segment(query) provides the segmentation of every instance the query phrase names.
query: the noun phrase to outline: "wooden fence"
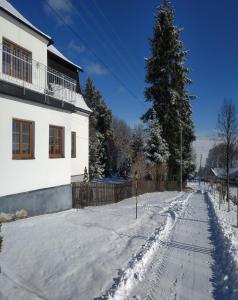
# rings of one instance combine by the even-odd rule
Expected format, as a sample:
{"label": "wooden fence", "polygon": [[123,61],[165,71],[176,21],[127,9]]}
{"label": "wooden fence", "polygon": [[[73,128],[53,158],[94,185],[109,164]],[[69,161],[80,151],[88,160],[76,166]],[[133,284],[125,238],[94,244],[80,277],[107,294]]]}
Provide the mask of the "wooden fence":
{"label": "wooden fence", "polygon": [[[81,182],[72,184],[72,188],[73,208],[79,208],[87,206],[95,206],[108,204],[112,203],[116,203],[124,199],[126,199],[136,195],[136,186],[135,181],[127,181],[129,182],[114,184],[116,183],[109,183],[93,182],[83,183]],[[177,190],[178,186],[177,182],[159,182],[151,180],[138,180],[137,195],[154,192],[161,192],[167,190]]]}
{"label": "wooden fence", "polygon": [[94,206],[107,204],[114,203],[118,202],[124,199],[132,197],[132,186],[131,182],[120,184],[99,183],[95,182],[91,182],[87,183],[72,183],[72,189],[73,207],[78,208],[88,206]]}

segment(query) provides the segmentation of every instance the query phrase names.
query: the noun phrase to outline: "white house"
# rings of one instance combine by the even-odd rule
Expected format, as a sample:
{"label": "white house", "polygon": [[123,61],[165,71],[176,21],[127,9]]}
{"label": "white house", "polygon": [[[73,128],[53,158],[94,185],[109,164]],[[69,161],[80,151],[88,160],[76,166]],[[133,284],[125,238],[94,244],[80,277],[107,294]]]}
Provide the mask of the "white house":
{"label": "white house", "polygon": [[39,30],[27,20],[6,0],[0,0],[0,135],[0,212],[14,212],[22,208],[27,210],[31,215],[70,208],[72,204],[71,182],[81,180],[85,166],[88,170],[89,118],[90,110],[87,106],[80,92],[79,79],[79,74],[82,69],[68,59],[54,47],[52,38]]}

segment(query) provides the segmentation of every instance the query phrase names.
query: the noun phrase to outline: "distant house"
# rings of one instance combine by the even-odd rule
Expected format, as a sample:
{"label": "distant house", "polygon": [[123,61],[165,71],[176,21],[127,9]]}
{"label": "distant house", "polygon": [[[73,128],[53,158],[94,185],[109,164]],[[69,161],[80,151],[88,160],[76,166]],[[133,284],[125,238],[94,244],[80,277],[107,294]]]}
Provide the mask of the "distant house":
{"label": "distant house", "polygon": [[[211,174],[214,178],[215,179],[223,180],[226,179],[226,169],[222,168],[211,168]],[[230,175],[230,179],[231,181],[235,181],[238,180],[238,168],[231,168],[229,173]]]}
{"label": "distant house", "polygon": [[6,0],[0,0],[0,140],[1,147],[0,158],[0,212],[14,212],[19,209],[25,208],[31,215],[70,208],[72,204],[71,182],[81,180],[84,168],[88,166],[89,126],[89,118],[90,110],[84,100],[80,91],[79,78],[81,67],[72,62],[54,47],[52,38],[38,29],[26,19]]}

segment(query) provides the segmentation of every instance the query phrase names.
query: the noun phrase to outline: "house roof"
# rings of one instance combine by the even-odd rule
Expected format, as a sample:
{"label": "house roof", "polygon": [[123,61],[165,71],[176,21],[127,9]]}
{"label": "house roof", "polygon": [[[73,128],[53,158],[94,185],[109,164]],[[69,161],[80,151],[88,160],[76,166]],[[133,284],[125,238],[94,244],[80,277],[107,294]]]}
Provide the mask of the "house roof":
{"label": "house roof", "polygon": [[53,42],[52,38],[41,31],[30,22],[18,11],[6,0],[0,0],[0,9],[2,10],[28,27],[42,36],[49,40],[49,44],[53,43]]}
{"label": "house roof", "polygon": [[[226,170],[223,168],[211,168],[211,170],[216,177],[221,178],[225,178],[226,176]],[[231,168],[229,172],[230,173],[230,177],[233,178],[237,178],[238,176],[238,168]]]}
{"label": "house roof", "polygon": [[79,66],[74,63],[65,57],[56,47],[52,46],[53,42],[54,43],[52,38],[51,37],[47,35],[36,27],[30,22],[17,10],[6,0],[0,0],[0,9],[2,10],[13,17],[14,18],[42,36],[49,40],[48,51],[49,51],[61,59],[65,61],[78,69],[82,71],[83,69]]}
{"label": "house roof", "polygon": [[55,46],[51,45],[49,46],[48,47],[48,51],[52,53],[61,59],[67,62],[72,65],[78,69],[82,71],[83,69],[79,66],[74,63],[64,56]]}

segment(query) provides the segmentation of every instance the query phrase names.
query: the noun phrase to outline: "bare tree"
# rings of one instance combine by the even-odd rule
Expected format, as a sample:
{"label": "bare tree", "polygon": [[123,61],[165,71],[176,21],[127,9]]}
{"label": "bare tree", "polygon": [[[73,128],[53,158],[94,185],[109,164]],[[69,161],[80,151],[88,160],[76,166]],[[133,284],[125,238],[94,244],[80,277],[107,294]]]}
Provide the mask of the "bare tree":
{"label": "bare tree", "polygon": [[238,140],[238,124],[236,108],[234,104],[231,100],[229,101],[225,100],[218,115],[218,134],[221,139],[225,145],[225,155],[226,177],[226,185],[227,195],[228,211],[230,211],[229,193],[229,189],[230,177],[229,179],[230,171],[230,165],[234,147],[237,144]]}
{"label": "bare tree", "polygon": [[[225,168],[226,166],[226,144],[222,142],[213,146],[214,147],[210,149],[208,155],[206,162],[206,167],[209,168]],[[230,168],[234,168],[238,166],[238,145],[233,145],[232,143],[230,151]]]}

